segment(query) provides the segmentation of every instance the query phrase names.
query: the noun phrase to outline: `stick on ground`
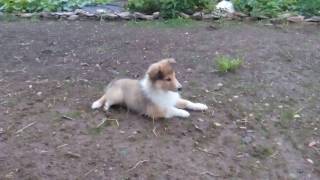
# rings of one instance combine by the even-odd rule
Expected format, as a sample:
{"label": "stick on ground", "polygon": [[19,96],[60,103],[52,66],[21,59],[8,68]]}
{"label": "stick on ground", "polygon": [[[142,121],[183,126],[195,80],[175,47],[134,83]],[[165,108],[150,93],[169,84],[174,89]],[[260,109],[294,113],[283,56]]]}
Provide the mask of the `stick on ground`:
{"label": "stick on ground", "polygon": [[30,127],[36,123],[36,121],[33,122],[22,128],[17,131],[16,130],[16,134],[20,133],[26,129],[26,128]]}
{"label": "stick on ground", "polygon": [[138,162],[133,166],[133,167],[127,170],[127,172],[131,171],[136,168],[141,164],[145,162],[148,162],[150,160],[142,160]]}

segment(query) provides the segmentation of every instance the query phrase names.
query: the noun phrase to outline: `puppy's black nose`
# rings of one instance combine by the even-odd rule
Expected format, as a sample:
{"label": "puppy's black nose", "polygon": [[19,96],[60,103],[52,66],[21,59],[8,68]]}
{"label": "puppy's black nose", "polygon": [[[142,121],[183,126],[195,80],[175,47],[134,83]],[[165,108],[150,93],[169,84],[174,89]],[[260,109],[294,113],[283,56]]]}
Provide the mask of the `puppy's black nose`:
{"label": "puppy's black nose", "polygon": [[182,87],[180,87],[176,90],[181,91],[182,89]]}

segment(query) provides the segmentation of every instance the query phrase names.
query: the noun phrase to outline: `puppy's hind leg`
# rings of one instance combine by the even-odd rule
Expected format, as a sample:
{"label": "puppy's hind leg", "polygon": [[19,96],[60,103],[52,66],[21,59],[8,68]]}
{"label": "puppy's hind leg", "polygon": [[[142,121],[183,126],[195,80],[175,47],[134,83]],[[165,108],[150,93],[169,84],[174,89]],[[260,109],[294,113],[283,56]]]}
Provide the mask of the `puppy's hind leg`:
{"label": "puppy's hind leg", "polygon": [[109,90],[106,94],[107,97],[105,102],[104,103],[104,110],[107,111],[108,111],[109,108],[113,105],[119,104],[123,103],[123,94],[121,90],[121,89],[114,88],[114,89]]}

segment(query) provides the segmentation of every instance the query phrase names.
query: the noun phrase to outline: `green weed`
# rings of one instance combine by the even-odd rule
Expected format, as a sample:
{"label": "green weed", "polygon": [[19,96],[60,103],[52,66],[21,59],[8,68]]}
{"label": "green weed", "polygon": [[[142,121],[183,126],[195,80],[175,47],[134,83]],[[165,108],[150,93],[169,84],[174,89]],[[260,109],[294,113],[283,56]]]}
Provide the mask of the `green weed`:
{"label": "green weed", "polygon": [[287,110],[285,110],[281,112],[280,116],[280,120],[279,125],[283,128],[287,128],[289,127],[291,122],[294,118],[295,112],[293,110],[289,109]]}
{"label": "green weed", "polygon": [[273,148],[269,147],[261,146],[263,145],[257,145],[259,146],[254,146],[252,152],[250,154],[254,157],[261,159],[265,159],[273,154],[273,150],[274,152]]}
{"label": "green weed", "polygon": [[217,68],[220,73],[224,73],[234,71],[240,67],[242,63],[242,60],[238,58],[236,59],[230,58],[226,56],[221,56],[217,58],[216,62]]}

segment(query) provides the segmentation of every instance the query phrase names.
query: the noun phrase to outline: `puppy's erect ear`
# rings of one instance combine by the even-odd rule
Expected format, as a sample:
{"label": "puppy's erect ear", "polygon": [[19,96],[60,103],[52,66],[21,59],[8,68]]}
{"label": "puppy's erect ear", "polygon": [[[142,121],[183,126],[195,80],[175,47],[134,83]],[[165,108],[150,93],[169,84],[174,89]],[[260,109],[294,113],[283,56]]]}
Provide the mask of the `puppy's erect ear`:
{"label": "puppy's erect ear", "polygon": [[147,72],[148,75],[151,80],[154,81],[159,80],[164,78],[163,72],[162,72],[159,64],[155,63],[156,64],[152,64],[149,68]]}

